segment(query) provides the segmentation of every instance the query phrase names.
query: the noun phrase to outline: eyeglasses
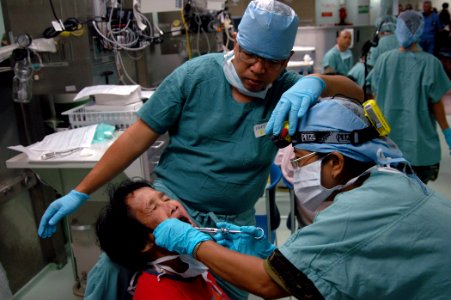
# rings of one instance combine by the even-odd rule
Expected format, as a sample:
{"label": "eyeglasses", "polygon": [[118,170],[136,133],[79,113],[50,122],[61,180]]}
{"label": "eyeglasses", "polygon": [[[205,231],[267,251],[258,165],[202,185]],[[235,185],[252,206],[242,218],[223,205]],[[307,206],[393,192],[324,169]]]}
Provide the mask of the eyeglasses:
{"label": "eyeglasses", "polygon": [[251,65],[255,64],[259,59],[261,62],[266,68],[275,69],[279,68],[285,63],[286,59],[282,60],[278,60],[266,59],[254,54],[248,52],[244,50],[240,47],[238,47],[239,52],[238,50],[239,55],[238,56],[240,60],[246,63]]}
{"label": "eyeglasses", "polygon": [[302,166],[298,163],[300,163],[300,161],[308,158],[313,156],[318,153],[317,152],[314,152],[310,153],[301,157],[296,158],[292,159],[290,159],[290,163],[294,170],[295,169],[299,168]]}

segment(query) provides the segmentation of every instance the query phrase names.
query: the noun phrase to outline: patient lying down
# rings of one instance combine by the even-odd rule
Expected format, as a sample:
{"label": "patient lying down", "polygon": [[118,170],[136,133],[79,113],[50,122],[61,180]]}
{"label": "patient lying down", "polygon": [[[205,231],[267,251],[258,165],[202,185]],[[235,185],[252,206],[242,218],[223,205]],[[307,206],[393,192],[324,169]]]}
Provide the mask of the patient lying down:
{"label": "patient lying down", "polygon": [[152,231],[159,223],[168,218],[176,218],[192,224],[188,214],[184,208],[179,202],[170,199],[164,194],[153,189],[151,185],[144,181],[136,181],[128,180],[110,190],[110,202],[102,211],[96,223],[96,231],[101,248],[109,257],[113,261],[136,272],[128,290],[133,294],[133,300],[156,299],[229,299],[216,283],[212,275],[208,272],[208,268],[190,256],[180,255],[168,251],[155,245]]}

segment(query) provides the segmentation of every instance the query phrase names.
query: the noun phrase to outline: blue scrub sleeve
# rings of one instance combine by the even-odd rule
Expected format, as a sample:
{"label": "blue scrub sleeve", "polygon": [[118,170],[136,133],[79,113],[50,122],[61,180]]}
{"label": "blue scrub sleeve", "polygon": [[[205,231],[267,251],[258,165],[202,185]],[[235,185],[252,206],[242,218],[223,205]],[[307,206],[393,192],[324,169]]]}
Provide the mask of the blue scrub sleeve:
{"label": "blue scrub sleeve", "polygon": [[431,103],[435,103],[439,102],[444,95],[451,89],[451,83],[442,65],[438,59],[435,59],[433,66],[433,71],[432,69],[433,74],[428,75],[429,72],[425,72],[424,76],[430,80],[430,84],[428,89],[428,93]]}
{"label": "blue scrub sleeve", "polygon": [[132,295],[128,293],[127,289],[134,272],[123,267],[111,261],[105,253],[102,253],[94,267],[90,271],[88,274],[87,283],[84,296],[84,300],[132,300]]}
{"label": "blue scrub sleeve", "polygon": [[264,268],[268,275],[280,286],[298,299],[324,299],[321,294],[310,279],[302,272],[293,265],[277,248],[270,257],[264,261]]}

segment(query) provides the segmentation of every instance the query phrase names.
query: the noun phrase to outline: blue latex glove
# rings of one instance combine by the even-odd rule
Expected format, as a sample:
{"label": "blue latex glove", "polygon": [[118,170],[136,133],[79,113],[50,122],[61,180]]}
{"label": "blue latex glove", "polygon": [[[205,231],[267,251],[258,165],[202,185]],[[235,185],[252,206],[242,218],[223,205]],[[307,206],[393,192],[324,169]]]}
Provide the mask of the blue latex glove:
{"label": "blue latex glove", "polygon": [[167,250],[176,252],[180,254],[185,254],[192,255],[195,248],[198,243],[209,240],[213,240],[211,236],[196,229],[187,223],[174,218],[167,219],[158,225],[153,232],[156,244],[161,247],[166,248]]}
{"label": "blue latex glove", "polygon": [[70,214],[79,208],[85,201],[89,199],[89,195],[73,190],[66,195],[52,202],[45,212],[41,219],[38,231],[39,236],[43,238],[47,238],[51,236],[55,233],[56,229],[56,224],[64,217]]}
{"label": "blue latex glove", "polygon": [[216,224],[218,228],[224,228],[232,230],[239,230],[244,232],[242,233],[218,233],[214,235],[214,239],[215,239],[217,243],[227,248],[241,253],[259,257],[264,259],[270,256],[274,251],[276,247],[268,241],[266,237],[259,239],[254,238],[260,236],[261,236],[261,230],[254,226],[236,226],[236,225],[224,222],[220,222]]}
{"label": "blue latex glove", "polygon": [[314,76],[306,76],[298,80],[291,88],[284,92],[273,112],[267,125],[265,130],[267,135],[279,135],[287,118],[289,114],[289,129],[288,134],[292,136],[297,130],[299,118],[303,116],[311,105],[315,103],[327,84],[321,78]]}
{"label": "blue latex glove", "polygon": [[443,131],[444,136],[449,148],[450,154],[451,156],[451,128],[448,128],[444,130]]}

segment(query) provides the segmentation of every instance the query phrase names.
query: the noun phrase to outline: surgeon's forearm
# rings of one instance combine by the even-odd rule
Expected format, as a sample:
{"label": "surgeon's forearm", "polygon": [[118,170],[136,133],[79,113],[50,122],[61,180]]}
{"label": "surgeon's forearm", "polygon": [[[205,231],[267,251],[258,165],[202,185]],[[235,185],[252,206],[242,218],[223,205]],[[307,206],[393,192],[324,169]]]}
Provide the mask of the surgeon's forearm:
{"label": "surgeon's forearm", "polygon": [[444,106],[443,101],[439,101],[439,102],[432,104],[431,108],[435,118],[437,122],[442,130],[449,128],[449,125],[447,121]]}
{"label": "surgeon's forearm", "polygon": [[75,189],[80,192],[90,194],[108,182],[125,169],[140,155],[153,144],[159,135],[145,124],[143,121],[139,120],[129,128],[113,143],[95,166]]}
{"label": "surgeon's forearm", "polygon": [[331,97],[339,94],[348,97],[356,99],[363,102],[364,98],[364,94],[362,88],[350,79],[345,76],[337,75],[313,74],[309,76],[316,76],[321,78],[327,84],[321,95],[323,97]]}
{"label": "surgeon's forearm", "polygon": [[196,258],[208,266],[211,270],[222,278],[236,286],[251,293],[267,299],[288,296],[287,292],[280,287],[265,271],[263,265],[263,260],[253,256],[246,255],[230,250],[219,245],[212,241],[201,242],[196,253]]}

